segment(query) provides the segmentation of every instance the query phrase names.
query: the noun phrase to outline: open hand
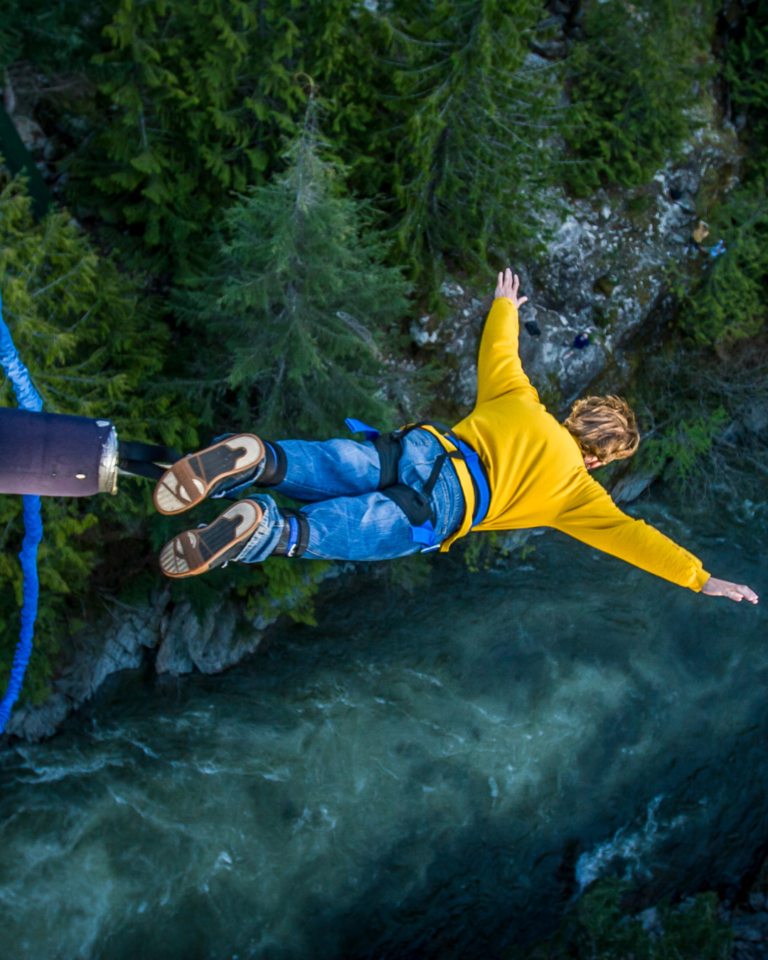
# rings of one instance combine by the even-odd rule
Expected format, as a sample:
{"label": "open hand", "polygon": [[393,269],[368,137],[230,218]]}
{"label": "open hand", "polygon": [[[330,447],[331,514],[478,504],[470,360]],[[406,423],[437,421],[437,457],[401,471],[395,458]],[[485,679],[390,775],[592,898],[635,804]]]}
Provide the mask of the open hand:
{"label": "open hand", "polygon": [[708,581],[702,586],[701,592],[710,596],[723,596],[740,603],[744,598],[753,604],[757,604],[759,599],[757,594],[745,585],[741,585],[710,577]]}
{"label": "open hand", "polygon": [[517,310],[523,304],[528,301],[528,297],[522,297],[518,298],[518,294],[520,283],[519,277],[513,274],[510,268],[507,268],[505,272],[498,274],[498,279],[494,297],[496,299],[504,297],[509,298]]}

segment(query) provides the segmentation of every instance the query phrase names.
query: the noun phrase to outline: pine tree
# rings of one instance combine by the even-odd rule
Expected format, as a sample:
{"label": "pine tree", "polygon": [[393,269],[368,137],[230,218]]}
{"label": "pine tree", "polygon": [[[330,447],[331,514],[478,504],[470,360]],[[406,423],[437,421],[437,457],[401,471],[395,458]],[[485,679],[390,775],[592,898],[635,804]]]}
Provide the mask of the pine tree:
{"label": "pine tree", "polygon": [[403,22],[393,36],[399,65],[397,109],[403,116],[402,135],[398,138],[393,188],[399,206],[398,243],[417,273],[423,264],[435,264],[444,253],[485,264],[491,250],[500,255],[532,233],[537,197],[551,167],[552,144],[547,145],[557,131],[556,99],[559,95],[557,70],[544,62],[530,59],[528,35],[542,13],[539,0],[440,0],[432,5],[405,1],[394,5]]}
{"label": "pine tree", "polygon": [[393,47],[396,12],[383,4],[377,5],[358,0],[310,0],[297,7],[295,22],[299,32],[296,48],[301,53],[301,69],[310,76],[328,105],[326,131],[334,152],[346,166],[350,184],[357,193],[372,199],[391,189],[395,145],[402,136],[403,115],[399,112],[396,83],[399,67]]}
{"label": "pine tree", "polygon": [[318,130],[319,104],[311,99],[301,133],[287,150],[288,169],[263,187],[253,188],[225,217],[217,281],[191,299],[186,315],[200,309],[199,321],[227,347],[228,382],[240,398],[240,421],[276,436],[337,436],[346,415],[387,423],[392,410],[381,394],[385,369],[380,343],[387,327],[406,313],[405,284],[399,270],[382,264],[385,248],[371,231],[371,208],[342,194],[344,169],[323,157]]}
{"label": "pine tree", "polygon": [[622,0],[592,0],[586,8],[585,25],[586,38],[576,45],[569,67],[569,91],[573,109],[566,135],[569,146],[581,163],[570,168],[569,183],[579,193],[590,193],[603,182],[634,186],[648,181],[663,162],[676,157],[685,139],[698,127],[692,110],[696,102],[696,89],[713,74],[706,54],[714,27],[714,9],[710,0],[642,0],[630,4]]}
{"label": "pine tree", "polygon": [[133,250],[149,253],[153,270],[169,269],[186,276],[201,263],[204,242],[224,207],[231,203],[231,193],[261,181],[278,151],[282,135],[294,130],[292,116],[303,102],[301,87],[289,76],[296,33],[288,0],[268,0],[257,7],[242,0],[148,0],[142,4],[121,0],[105,33],[114,49],[95,58],[109,78],[100,85],[107,127],[97,126],[82,144],[73,172],[72,199],[88,208],[96,208],[100,216],[120,229],[112,239],[124,246],[134,238]]}

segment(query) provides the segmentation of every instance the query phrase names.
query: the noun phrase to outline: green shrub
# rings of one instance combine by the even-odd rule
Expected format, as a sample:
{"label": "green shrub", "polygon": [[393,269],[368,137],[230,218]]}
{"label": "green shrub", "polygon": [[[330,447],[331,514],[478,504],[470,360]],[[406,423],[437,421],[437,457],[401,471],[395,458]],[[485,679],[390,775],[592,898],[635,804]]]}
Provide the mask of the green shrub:
{"label": "green shrub", "polygon": [[677,907],[664,900],[656,909],[656,925],[650,929],[645,929],[639,917],[629,915],[622,907],[622,898],[630,890],[627,882],[611,878],[593,884],[562,922],[553,939],[531,947],[515,949],[508,955],[511,960],[622,960],[632,957],[636,960],[728,960],[732,947],[731,929],[717,917],[717,896],[713,893],[700,894]]}
{"label": "green shrub", "polygon": [[696,88],[712,75],[706,54],[714,25],[714,9],[708,0],[641,0],[631,3],[624,0],[589,0],[584,20],[585,39],[576,44],[569,63],[569,91],[573,109],[565,137],[575,158],[582,162],[569,167],[569,185],[579,193],[589,193],[605,182],[632,186],[647,182],[662,163],[677,156],[681,146],[697,125],[691,110],[697,99]]}
{"label": "green shrub", "polygon": [[124,247],[132,237],[134,250],[149,255],[152,269],[187,274],[203,262],[205,242],[232,192],[260,182],[278,151],[283,131],[293,131],[292,112],[303,99],[300,85],[291,79],[285,65],[290,64],[297,31],[286,5],[278,2],[254,6],[239,0],[152,0],[139,4],[121,0],[105,34],[113,49],[94,58],[108,78],[101,85],[100,118],[82,144],[73,171],[73,198],[119,229],[112,237]]}
{"label": "green shrub", "polygon": [[747,131],[756,155],[751,159],[761,167],[763,177],[768,171],[764,170],[768,148],[768,0],[758,0],[748,6],[744,20],[744,33],[729,45],[725,71],[725,76],[730,86],[730,95],[735,111],[743,111],[747,124]]}
{"label": "green shrub", "polygon": [[768,466],[768,443],[763,418],[768,408],[768,358],[765,337],[734,342],[715,351],[675,340],[644,356],[629,391],[629,399],[639,417],[643,438],[638,454],[628,462],[628,470],[661,474],[682,492],[686,492],[700,504],[709,500],[713,494],[728,494],[741,502],[746,497],[761,498]]}
{"label": "green shrub", "polygon": [[718,345],[755,336],[763,329],[768,309],[768,210],[762,182],[757,182],[736,191],[716,209],[711,219],[712,237],[724,241],[725,252],[714,258],[709,253],[717,248],[715,243],[701,254],[692,255],[686,260],[674,262],[669,271],[671,286],[680,301],[679,323],[686,336],[696,345]]}
{"label": "green shrub", "polygon": [[0,69],[18,59],[30,61],[46,71],[82,69],[90,58],[99,48],[99,35],[109,16],[110,3],[99,0],[4,0],[0,20]]}

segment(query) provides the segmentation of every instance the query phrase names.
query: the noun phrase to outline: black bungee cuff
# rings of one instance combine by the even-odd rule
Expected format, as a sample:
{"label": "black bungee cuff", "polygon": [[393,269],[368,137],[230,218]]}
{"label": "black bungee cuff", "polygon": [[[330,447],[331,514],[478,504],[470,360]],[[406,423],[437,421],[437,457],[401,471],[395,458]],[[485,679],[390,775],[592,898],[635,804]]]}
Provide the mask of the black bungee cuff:
{"label": "black bungee cuff", "polygon": [[273,487],[281,483],[285,478],[287,470],[287,457],[282,447],[276,442],[264,441],[265,451],[265,464],[263,470],[254,484],[260,487]]}
{"label": "black bungee cuff", "polygon": [[279,557],[281,556],[293,559],[301,558],[308,548],[310,533],[308,517],[300,511],[281,507],[279,511],[284,520],[283,529],[279,540],[271,555]]}
{"label": "black bungee cuff", "polygon": [[0,493],[45,496],[83,497],[103,493],[115,493],[118,439],[115,427],[110,420],[0,407]]}
{"label": "black bungee cuff", "polygon": [[175,463],[182,458],[178,452],[166,446],[149,444],[140,442],[118,441],[118,466],[121,472],[158,481],[166,470],[168,465]]}

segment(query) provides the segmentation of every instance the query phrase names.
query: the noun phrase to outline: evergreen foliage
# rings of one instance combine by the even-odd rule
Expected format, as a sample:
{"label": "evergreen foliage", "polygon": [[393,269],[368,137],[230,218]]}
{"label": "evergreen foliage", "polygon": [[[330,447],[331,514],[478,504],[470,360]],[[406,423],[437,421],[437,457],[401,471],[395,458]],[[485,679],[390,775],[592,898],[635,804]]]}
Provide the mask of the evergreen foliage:
{"label": "evergreen foliage", "polygon": [[289,77],[285,65],[291,59],[296,33],[288,5],[273,1],[255,7],[240,0],[150,0],[141,4],[121,0],[105,34],[114,49],[95,58],[109,77],[100,86],[108,123],[103,130],[100,122],[83,142],[75,169],[73,198],[96,210],[102,218],[139,241],[154,270],[170,269],[183,275],[200,266],[208,232],[230,200],[230,193],[262,181],[283,132],[293,130],[291,113],[302,98],[300,86]]}
{"label": "evergreen foliage", "polygon": [[751,166],[756,164],[764,177],[767,172],[765,166],[768,158],[768,0],[757,0],[749,5],[744,25],[744,33],[729,46],[725,75],[730,87],[730,94],[734,108],[742,112],[749,132],[749,138],[756,149]]}
{"label": "evergreen foliage", "polygon": [[640,0],[630,3],[620,0],[589,0],[584,21],[586,39],[575,46],[569,68],[569,91],[573,109],[565,136],[574,155],[583,162],[570,168],[569,183],[577,192],[587,194],[606,182],[632,186],[647,182],[661,164],[676,157],[681,146],[697,125],[692,109],[696,102],[696,90],[712,73],[706,58],[714,23],[714,9],[708,0]]}
{"label": "evergreen foliage", "polygon": [[371,208],[340,194],[344,170],[322,157],[317,125],[318,104],[311,101],[303,128],[287,152],[288,168],[266,186],[254,188],[226,213],[220,258],[208,289],[193,296],[187,314],[194,321],[195,312],[214,340],[226,345],[227,380],[239,397],[238,420],[252,429],[255,422],[270,435],[323,437],[337,435],[346,416],[353,415],[388,424],[393,415],[381,392],[385,367],[381,353],[382,335],[406,313],[405,284],[399,270],[382,264],[385,247],[365,229],[370,226]]}
{"label": "evergreen foliage", "polygon": [[[29,200],[20,181],[4,182],[0,194],[0,276],[5,320],[48,411],[113,419],[123,436],[185,446],[194,443],[196,437],[171,394],[147,398],[146,381],[158,373],[169,345],[167,329],[155,319],[138,283],[120,274],[111,259],[99,257],[66,213],[54,211],[41,223],[33,222]],[[82,595],[100,555],[93,529],[101,517],[114,526],[116,516],[126,532],[150,509],[149,491],[144,485],[128,486],[117,498],[77,499],[45,498],[43,502],[44,537],[39,554],[41,594],[34,658],[26,691],[40,696],[59,638],[68,631],[66,598]],[[21,497],[1,497],[0,504],[1,551],[0,560],[0,684],[4,682],[18,633],[18,608],[21,598],[21,572],[17,557],[22,535]],[[17,405],[7,382],[0,395],[3,406]]]}
{"label": "evergreen foliage", "polygon": [[734,342],[716,352],[674,340],[645,358],[633,383],[631,401],[641,421],[643,440],[639,452],[630,462],[630,469],[660,474],[701,503],[709,501],[712,495],[726,494],[742,502],[745,497],[760,497],[768,467],[768,419],[768,357],[764,337]]}
{"label": "evergreen foliage", "polygon": [[486,0],[480,3],[463,0],[441,0],[435,4],[407,3],[394,6],[405,21],[395,36],[394,48],[400,65],[395,78],[402,135],[398,137],[391,189],[398,203],[398,244],[416,273],[437,261],[444,253],[485,264],[490,251],[498,256],[532,234],[533,214],[540,206],[542,189],[552,169],[549,157],[557,127],[555,102],[559,94],[558,72],[549,63],[529,59],[529,33],[542,14],[539,0]]}
{"label": "evergreen foliage", "polygon": [[538,190],[551,170],[550,151],[541,147],[557,130],[558,73],[550,65],[528,61],[528,34],[541,13],[540,0],[448,0],[426,5],[417,0],[399,0],[376,14],[359,0],[273,0],[257,8],[238,0],[122,0],[105,33],[113,49],[94,58],[109,78],[101,83],[100,114],[111,118],[105,128],[99,123],[83,143],[73,171],[73,198],[119,229],[114,240],[150,254],[152,270],[171,268],[184,277],[200,270],[202,243],[236,193],[260,184],[282,166],[282,139],[299,129],[308,87],[316,83],[326,99],[334,153],[345,163],[352,187],[370,198],[389,196],[390,223],[415,274],[445,253],[486,261],[490,244],[497,252],[530,235]]}
{"label": "evergreen foliage", "polygon": [[17,59],[31,61],[46,71],[81,69],[99,48],[99,35],[108,17],[108,3],[101,0],[3,0],[0,22],[0,70]]}
{"label": "evergreen foliage", "polygon": [[725,243],[725,253],[713,259],[706,251],[672,267],[669,274],[672,286],[681,303],[680,322],[686,335],[697,345],[717,345],[754,336],[763,329],[768,311],[768,207],[762,183],[757,182],[734,192],[727,203],[717,209],[712,220],[713,234]]}

